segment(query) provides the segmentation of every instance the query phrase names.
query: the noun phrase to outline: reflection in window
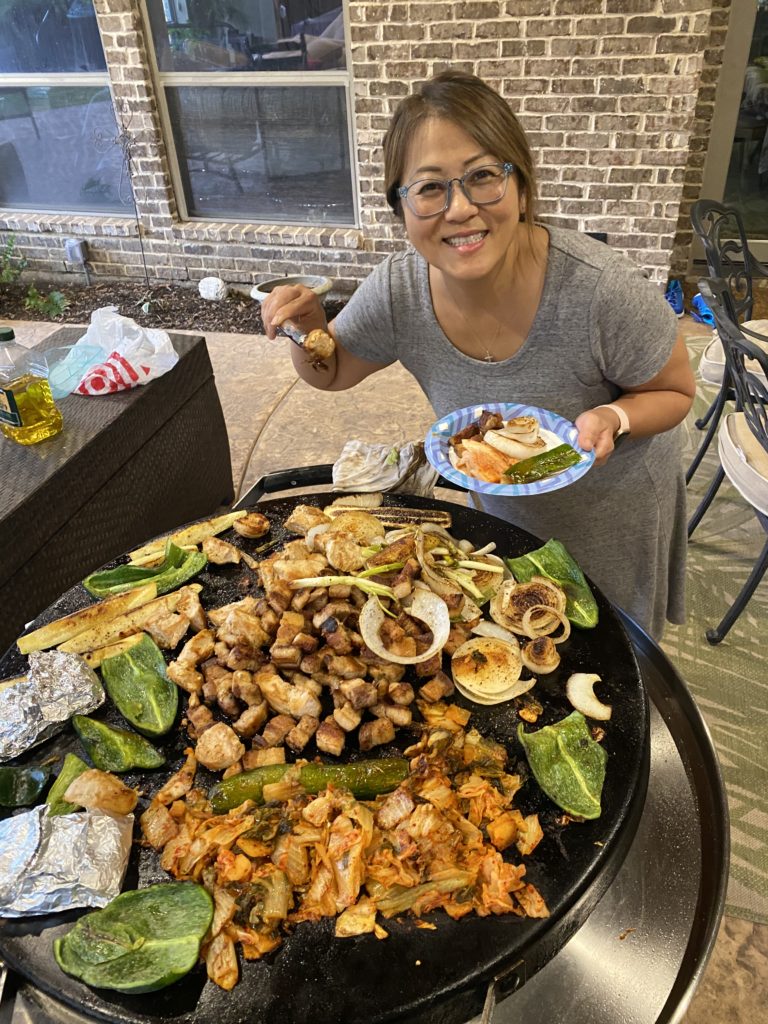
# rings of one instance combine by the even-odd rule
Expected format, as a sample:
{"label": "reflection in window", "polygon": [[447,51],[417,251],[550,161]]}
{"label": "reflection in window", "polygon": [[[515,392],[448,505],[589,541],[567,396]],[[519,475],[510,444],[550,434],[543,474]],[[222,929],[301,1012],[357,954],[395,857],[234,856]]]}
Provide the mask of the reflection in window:
{"label": "reflection in window", "polygon": [[0,73],[68,73],[105,71],[106,65],[92,0],[0,0]]}
{"label": "reflection in window", "polygon": [[342,0],[220,0],[148,0],[148,7],[160,71],[310,71],[344,68],[346,63]]}
{"label": "reflection in window", "polygon": [[122,151],[115,143],[117,128],[108,86],[82,87],[4,87],[0,79],[0,207],[59,211],[133,213],[130,186],[124,175]]}
{"label": "reflection in window", "polygon": [[192,216],[243,219],[283,223],[315,223],[354,224],[354,214],[347,127],[346,93],[344,87],[168,87],[166,93],[188,212]]}

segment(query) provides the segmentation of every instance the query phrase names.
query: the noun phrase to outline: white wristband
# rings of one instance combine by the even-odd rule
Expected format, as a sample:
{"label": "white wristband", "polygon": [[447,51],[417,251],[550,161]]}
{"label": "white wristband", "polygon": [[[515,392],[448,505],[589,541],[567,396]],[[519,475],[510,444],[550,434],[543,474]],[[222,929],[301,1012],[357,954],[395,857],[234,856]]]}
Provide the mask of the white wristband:
{"label": "white wristband", "polygon": [[630,433],[630,428],[629,419],[624,408],[617,404],[612,403],[596,406],[595,409],[605,408],[610,409],[616,414],[619,420],[619,429],[614,435],[614,439]]}

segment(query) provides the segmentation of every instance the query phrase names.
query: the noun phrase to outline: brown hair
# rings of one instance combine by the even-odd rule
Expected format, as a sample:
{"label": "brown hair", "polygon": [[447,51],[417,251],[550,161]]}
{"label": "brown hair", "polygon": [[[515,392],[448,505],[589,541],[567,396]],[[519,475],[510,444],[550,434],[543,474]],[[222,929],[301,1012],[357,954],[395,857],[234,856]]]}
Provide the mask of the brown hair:
{"label": "brown hair", "polygon": [[387,201],[396,215],[402,219],[402,203],[397,191],[402,182],[409,143],[416,128],[430,117],[441,117],[449,120],[465,131],[485,150],[501,161],[514,163],[519,190],[525,201],[524,220],[531,229],[534,223],[537,188],[531,149],[522,127],[506,101],[478,77],[456,70],[446,70],[422,84],[419,90],[399,103],[384,139],[385,185]]}

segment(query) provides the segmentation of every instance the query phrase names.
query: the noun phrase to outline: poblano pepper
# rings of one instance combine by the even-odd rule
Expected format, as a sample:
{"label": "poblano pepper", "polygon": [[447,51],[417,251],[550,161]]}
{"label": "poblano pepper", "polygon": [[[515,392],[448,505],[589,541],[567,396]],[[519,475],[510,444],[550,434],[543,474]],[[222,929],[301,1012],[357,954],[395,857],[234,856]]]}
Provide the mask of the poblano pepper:
{"label": "poblano pepper", "polygon": [[505,559],[517,582],[526,583],[535,575],[547,577],[560,586],[566,594],[566,616],[575,626],[586,629],[595,627],[598,622],[598,608],[593,594],[581,569],[560,541],[551,538],[544,546],[517,558]]}
{"label": "poblano pepper", "polygon": [[84,772],[88,770],[88,765],[74,754],[68,753],[65,758],[62,767],[49,792],[46,799],[48,806],[48,816],[54,816],[72,813],[79,809],[79,805],[68,802],[63,799],[65,793],[71,783]]}
{"label": "poblano pepper", "polygon": [[73,726],[95,767],[101,770],[118,773],[126,772],[134,768],[142,768],[149,769],[158,767],[165,763],[163,755],[144,738],[130,731],[116,728],[86,716],[76,715],[72,718]]}
{"label": "poblano pepper", "polygon": [[100,667],[105,689],[118,709],[128,722],[143,734],[153,737],[165,735],[173,725],[178,707],[178,687],[166,676],[166,663],[161,651],[149,635],[145,634],[139,643],[124,652],[105,659]]}
{"label": "poblano pepper", "polygon": [[569,444],[563,444],[554,448],[526,459],[521,460],[504,471],[504,483],[515,484],[526,484],[543,478],[564,470],[578,463],[581,459],[581,454]]}
{"label": "poblano pepper", "polygon": [[175,589],[198,573],[207,563],[207,556],[201,551],[186,551],[169,541],[167,545],[163,562],[156,566],[148,567],[126,564],[93,573],[82,582],[85,587],[95,597],[101,598],[128,590],[149,582],[155,582],[158,596]]}
{"label": "poblano pepper", "polygon": [[41,794],[51,774],[50,768],[42,766],[0,766],[0,806],[13,808],[33,805]]}

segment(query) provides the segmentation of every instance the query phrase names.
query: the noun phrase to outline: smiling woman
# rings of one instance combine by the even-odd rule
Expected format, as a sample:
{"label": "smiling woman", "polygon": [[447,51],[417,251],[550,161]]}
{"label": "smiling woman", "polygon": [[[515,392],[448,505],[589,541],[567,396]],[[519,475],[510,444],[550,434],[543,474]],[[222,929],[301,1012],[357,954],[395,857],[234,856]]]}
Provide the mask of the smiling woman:
{"label": "smiling woman", "polygon": [[[348,389],[397,359],[415,376],[441,420],[461,408],[511,402],[551,411],[576,425],[578,447],[594,455],[594,470],[561,492],[521,496],[478,496],[483,508],[545,539],[556,535],[605,592],[653,635],[661,635],[665,621],[681,622],[684,616],[685,502],[677,428],[691,405],[695,385],[675,318],[659,290],[635,267],[609,247],[576,232],[546,225],[537,219],[534,158],[523,129],[505,100],[477,77],[449,70],[424,83],[398,106],[384,141],[386,196],[394,214],[403,221],[412,249],[387,257],[329,325],[318,300],[307,288],[278,288],[263,302],[262,316],[270,339],[284,320],[301,316],[304,329],[327,329],[336,340],[336,352],[322,370],[315,368],[298,349],[291,354],[299,376],[321,390]],[[628,433],[631,441],[614,452],[616,440]]]}

